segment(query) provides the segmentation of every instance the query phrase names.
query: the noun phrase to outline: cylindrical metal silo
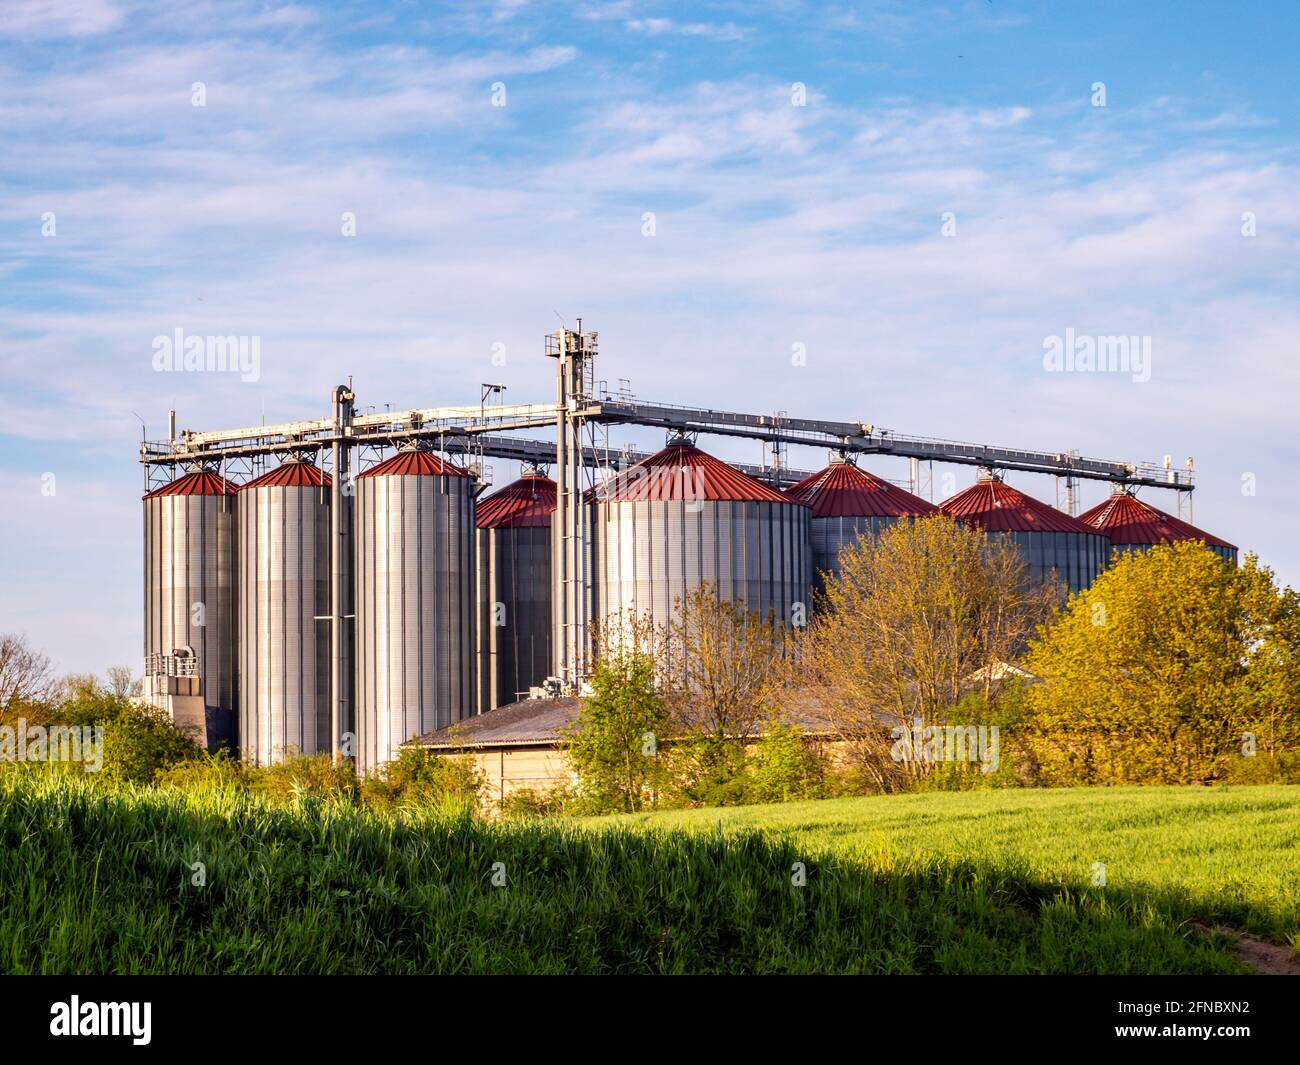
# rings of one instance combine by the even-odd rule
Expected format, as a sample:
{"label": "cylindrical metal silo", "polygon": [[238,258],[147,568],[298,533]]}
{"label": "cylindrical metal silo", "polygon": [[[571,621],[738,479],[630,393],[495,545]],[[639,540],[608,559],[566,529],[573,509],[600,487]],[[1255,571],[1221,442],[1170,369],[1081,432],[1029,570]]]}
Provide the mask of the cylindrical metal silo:
{"label": "cylindrical metal silo", "polygon": [[261,765],[276,764],[292,753],[314,754],[330,750],[329,656],[330,504],[329,480],[313,463],[290,460],[241,487],[239,501],[239,605],[240,747],[243,759]]}
{"label": "cylindrical metal silo", "polygon": [[358,769],[366,773],[395,758],[402,743],[475,713],[474,641],[474,485],[468,473],[420,448],[410,448],[359,474],[355,479],[356,749]]}
{"label": "cylindrical metal silo", "polygon": [[556,482],[532,472],[490,496],[476,502],[476,549],[478,625],[478,681],[480,713],[511,702],[550,675],[552,643],[552,517],[556,504]]}
{"label": "cylindrical metal silo", "polygon": [[990,535],[999,535],[1015,543],[1024,557],[1031,576],[1044,580],[1055,574],[1074,592],[1087,588],[1105,566],[1110,551],[1109,542],[1095,530],[1079,520],[1009,486],[996,476],[983,472],[975,484],[940,504],[944,513],[981,529]]}
{"label": "cylindrical metal silo", "polygon": [[807,616],[811,595],[810,508],[688,444],[671,444],[657,454],[611,478],[592,495],[592,617],[599,623],[620,615],[648,616],[660,626],[671,622],[676,601],[707,581],[715,586],[721,600],[744,602],[750,611],[790,625]]}
{"label": "cylindrical metal silo", "polygon": [[209,750],[236,746],[239,703],[237,677],[236,532],[237,486],[208,470],[196,468],[143,497],[145,661],[152,656],[170,656],[176,648],[190,647],[197,657],[202,684]]}
{"label": "cylindrical metal silo", "polygon": [[1237,565],[1238,547],[1199,529],[1138,499],[1123,487],[1118,487],[1109,498],[1080,516],[1081,521],[1106,536],[1114,550],[1144,550],[1156,545],[1185,541],[1200,541],[1225,561]]}
{"label": "cylindrical metal silo", "polygon": [[839,556],[841,549],[855,542],[864,535],[875,536],[891,524],[903,518],[915,518],[939,512],[935,505],[859,468],[841,457],[832,461],[830,465],[786,490],[787,497],[811,506],[811,543],[815,587],[819,590],[824,587],[824,574],[837,575],[840,571]]}

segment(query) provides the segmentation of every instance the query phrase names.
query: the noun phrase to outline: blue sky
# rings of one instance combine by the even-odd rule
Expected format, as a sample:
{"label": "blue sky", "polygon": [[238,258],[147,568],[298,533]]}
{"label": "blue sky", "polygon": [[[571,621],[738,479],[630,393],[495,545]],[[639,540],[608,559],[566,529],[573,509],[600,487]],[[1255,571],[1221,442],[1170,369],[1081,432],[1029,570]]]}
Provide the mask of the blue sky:
{"label": "blue sky", "polygon": [[[565,4],[315,4],[10,0],[0,8],[0,345],[8,396],[0,429],[0,631],[24,631],[69,671],[140,661],[140,421],[161,437],[169,407],[192,429],[326,414],[331,386],[352,374],[362,406],[477,402],[480,381],[505,380],[513,402],[551,394],[542,338],[560,315],[601,331],[601,378],[628,378],[643,398],[859,420],[905,432],[1135,460],[1197,459],[1196,523],[1261,555],[1290,584],[1300,583],[1296,468],[1300,305],[1297,11],[1292,3],[1159,3]],[[175,331],[261,337],[260,380],[154,372],[152,339]],[[1043,340],[1066,333],[1151,337],[1152,375],[1046,373]],[[936,497],[964,488],[974,471],[936,466]],[[707,442],[721,456],[758,461],[757,444]],[[1011,475],[1012,484],[1051,502],[1052,479]],[[790,461],[815,469],[825,455],[795,451]],[[906,472],[885,459],[867,465],[888,477]],[[356,237],[341,235],[343,213],[356,216]],[[1084,506],[1100,500],[1104,486],[1085,485]],[[1174,510],[1173,496],[1149,491],[1143,497]],[[793,106],[793,83],[806,85],[806,106]]]}

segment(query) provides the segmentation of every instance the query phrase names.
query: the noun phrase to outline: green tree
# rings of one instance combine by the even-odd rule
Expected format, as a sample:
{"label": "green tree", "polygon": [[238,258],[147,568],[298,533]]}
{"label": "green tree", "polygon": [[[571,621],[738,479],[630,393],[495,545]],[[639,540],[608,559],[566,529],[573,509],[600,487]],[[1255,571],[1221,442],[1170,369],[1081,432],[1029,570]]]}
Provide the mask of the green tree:
{"label": "green tree", "polygon": [[1263,601],[1256,607],[1266,620],[1265,633],[1255,649],[1248,675],[1247,694],[1250,733],[1258,754],[1272,763],[1284,758],[1294,761],[1300,744],[1300,594],[1289,587],[1277,592],[1269,581],[1267,588],[1263,581],[1254,581],[1253,588]]}
{"label": "green tree", "polygon": [[1277,590],[1271,573],[1251,555],[1240,568],[1229,565],[1201,544],[1185,542],[1123,555],[1037,636],[1025,664],[1041,680],[1028,693],[1026,739],[1045,782],[1061,784],[1192,783],[1216,780],[1267,731],[1270,744],[1295,742],[1297,719],[1295,594]]}
{"label": "green tree", "polygon": [[660,629],[657,642],[656,673],[675,739],[668,761],[670,799],[677,805],[728,805],[746,801],[747,745],[757,737],[779,698],[790,634],[784,623],[751,611],[743,601],[721,599],[716,585],[706,582],[675,600],[672,619]]}
{"label": "green tree", "polygon": [[653,803],[662,778],[658,748],[666,732],[669,717],[655,688],[655,662],[650,655],[616,649],[599,658],[592,679],[592,695],[586,698],[571,731],[570,759],[580,779],[580,792],[585,805],[596,811],[637,811]]}
{"label": "green tree", "polygon": [[974,691],[991,716],[1019,676],[1010,668],[1039,624],[1055,610],[1064,586],[1033,579],[1016,545],[940,515],[896,523],[875,537],[865,536],[840,551],[840,573],[827,578],[825,593],[798,651],[797,679],[841,734],[853,741],[860,771],[875,790],[905,789],[935,772],[935,762],[914,756],[899,758],[896,741],[918,726],[924,729],[947,726],[956,707]]}
{"label": "green tree", "polygon": [[716,585],[706,582],[675,600],[672,620],[663,629],[660,640],[659,673],[664,696],[675,725],[684,733],[720,740],[747,741],[760,731],[781,678],[780,668],[789,633],[783,623],[751,611],[743,601],[721,599]]}

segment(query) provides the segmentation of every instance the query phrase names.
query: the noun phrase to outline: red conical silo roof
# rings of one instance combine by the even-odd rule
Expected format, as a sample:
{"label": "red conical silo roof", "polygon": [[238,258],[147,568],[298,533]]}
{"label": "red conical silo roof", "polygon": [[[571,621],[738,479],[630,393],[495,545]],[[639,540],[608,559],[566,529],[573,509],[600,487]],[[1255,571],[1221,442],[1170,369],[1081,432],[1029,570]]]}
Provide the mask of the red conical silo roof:
{"label": "red conical silo roof", "polygon": [[852,517],[899,517],[922,516],[939,512],[935,505],[847,462],[834,462],[822,470],[813,474],[786,490],[786,497],[811,505],[813,518]]}
{"label": "red conical silo roof", "polygon": [[1144,546],[1190,540],[1200,540],[1211,546],[1235,550],[1237,546],[1203,531],[1138,499],[1126,492],[1121,491],[1081,515],[1081,521],[1107,536],[1114,546]]}
{"label": "red conical silo roof", "polygon": [[235,495],[239,486],[208,470],[195,470],[181,476],[167,484],[146,494],[143,499],[177,495]]}
{"label": "red conical silo roof", "polygon": [[315,487],[330,486],[331,479],[312,463],[301,461],[287,461],[240,487],[241,491],[262,487]]}
{"label": "red conical silo roof", "polygon": [[982,478],[973,485],[940,504],[940,509],[945,513],[989,532],[1063,532],[1096,535],[1097,530],[1058,510],[1013,488],[997,478]]}
{"label": "red conical silo roof", "polygon": [[386,460],[357,475],[357,479],[384,476],[410,476],[433,475],[470,476],[466,471],[442,459],[428,451],[420,449],[411,449],[400,451]]}
{"label": "red conical silo roof", "polygon": [[588,497],[603,502],[689,500],[694,501],[754,501],[798,504],[770,486],[691,445],[673,444],[612,477],[598,488],[588,493]]}
{"label": "red conical silo roof", "polygon": [[556,483],[549,478],[537,474],[522,477],[493,494],[478,501],[476,508],[476,523],[478,528],[504,528],[551,527],[552,515],[556,507]]}

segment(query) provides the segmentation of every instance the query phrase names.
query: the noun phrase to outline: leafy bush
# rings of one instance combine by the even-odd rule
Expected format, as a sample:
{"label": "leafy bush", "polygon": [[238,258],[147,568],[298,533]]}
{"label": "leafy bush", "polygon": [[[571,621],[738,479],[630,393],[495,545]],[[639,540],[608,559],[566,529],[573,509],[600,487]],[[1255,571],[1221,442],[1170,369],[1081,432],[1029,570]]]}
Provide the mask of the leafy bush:
{"label": "leafy bush", "polygon": [[1033,762],[1019,735],[1025,712],[1024,700],[1025,684],[1021,679],[1012,679],[992,699],[981,692],[968,693],[947,715],[947,724],[959,728],[984,728],[975,741],[984,744],[972,761],[942,761],[934,764],[930,773],[915,780],[907,790],[915,792],[981,790],[1024,786],[1033,774]]}
{"label": "leafy bush", "polygon": [[863,773],[856,764],[838,765],[819,741],[807,735],[799,726],[774,720],[749,744],[697,733],[674,741],[660,749],[665,769],[658,807],[683,809],[777,803],[866,794],[876,791],[875,779]]}
{"label": "leafy bush", "polygon": [[334,765],[330,754],[292,755],[279,764],[262,767],[248,766],[221,752],[175,765],[158,772],[154,782],[160,787],[201,794],[248,793],[275,805],[292,805],[306,798],[355,804],[360,802],[378,811],[392,812],[423,805],[474,806],[483,782],[471,760],[453,757],[441,757],[422,750],[403,750],[397,760],[384,767],[379,774],[360,781],[349,764]]}
{"label": "leafy bush", "polygon": [[443,755],[419,748],[402,749],[397,759],[384,766],[376,775],[366,778],[360,785],[360,795],[365,803],[375,809],[391,811],[414,805],[428,805],[447,807],[475,806],[482,792],[483,780],[472,758],[467,756]]}
{"label": "leafy bush", "polygon": [[358,794],[358,781],[352,768],[345,764],[335,765],[330,754],[292,755],[279,764],[247,770],[251,792],[277,804],[289,804],[306,797],[354,802]]}
{"label": "leafy bush", "polygon": [[747,758],[744,744],[737,739],[697,731],[678,738],[661,749],[661,792],[658,805],[673,808],[740,805],[746,802],[748,785],[745,775]]}
{"label": "leafy bush", "polygon": [[1226,783],[1239,785],[1300,784],[1300,751],[1273,753],[1262,752],[1250,757],[1240,756],[1229,763],[1225,778]]}
{"label": "leafy bush", "polygon": [[87,689],[60,705],[54,715],[62,724],[103,728],[103,766],[97,776],[103,783],[151,784],[159,772],[182,763],[203,758],[203,750],[174,726],[163,710],[135,703],[106,691]]}
{"label": "leafy bush", "polygon": [[577,797],[571,788],[566,786],[540,789],[518,788],[505,797],[500,804],[500,813],[506,818],[540,818],[566,816],[574,812],[577,807]]}
{"label": "leafy bush", "polygon": [[115,717],[104,721],[104,764],[102,774],[107,781],[147,784],[153,780],[158,771],[202,756],[204,752],[193,741],[176,729],[163,711],[145,707],[126,707]]}
{"label": "leafy bush", "polygon": [[[203,750],[173,725],[164,711],[135,702],[130,698],[86,680],[65,684],[66,696],[58,703],[21,701],[12,702],[0,716],[0,724],[16,728],[21,720],[27,729],[63,727],[102,729],[102,749],[96,754],[100,761],[98,771],[87,774],[93,782],[104,784],[151,784],[158,773],[183,763],[205,758]],[[45,767],[53,771],[84,771],[84,765],[50,762]]]}
{"label": "leafy bush", "polygon": [[746,768],[746,798],[756,803],[772,803],[824,797],[828,765],[817,745],[796,725],[773,721],[754,746]]}

